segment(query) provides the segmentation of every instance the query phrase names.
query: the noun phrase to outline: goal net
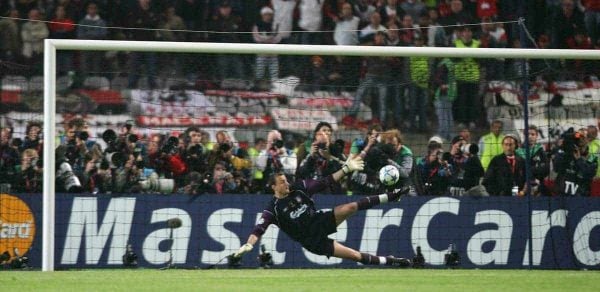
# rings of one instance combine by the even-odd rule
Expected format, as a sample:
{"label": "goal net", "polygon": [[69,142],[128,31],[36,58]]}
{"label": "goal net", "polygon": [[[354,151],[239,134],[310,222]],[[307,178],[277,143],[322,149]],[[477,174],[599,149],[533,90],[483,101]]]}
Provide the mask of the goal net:
{"label": "goal net", "polygon": [[[458,40],[458,48],[430,47],[417,35],[412,46],[390,46],[390,35],[376,33],[361,46],[263,45],[253,44],[45,40],[44,73],[18,67],[2,76],[1,121],[3,149],[2,163],[0,209],[0,251],[4,266],[26,255],[31,266],[45,270],[88,267],[202,267],[214,264],[227,265],[222,259],[244,244],[270,197],[269,175],[282,170],[290,180],[320,178],[339,170],[347,156],[363,155],[367,167],[315,195],[316,209],[328,209],[387,189],[379,180],[379,168],[391,163],[400,169],[401,178],[394,188],[407,187],[407,195],[400,201],[361,212],[340,225],[332,238],[363,252],[412,258],[422,254],[428,266],[494,267],[595,268],[600,262],[598,229],[600,204],[588,196],[599,195],[597,176],[597,132],[600,98],[598,52],[587,50],[518,49],[469,48],[474,42]],[[353,262],[313,255],[272,225],[253,252],[244,259],[244,266],[317,267],[359,267]],[[516,151],[515,162],[493,157]],[[70,59],[80,63],[82,70],[64,65]],[[587,168],[573,168],[580,157]]]}

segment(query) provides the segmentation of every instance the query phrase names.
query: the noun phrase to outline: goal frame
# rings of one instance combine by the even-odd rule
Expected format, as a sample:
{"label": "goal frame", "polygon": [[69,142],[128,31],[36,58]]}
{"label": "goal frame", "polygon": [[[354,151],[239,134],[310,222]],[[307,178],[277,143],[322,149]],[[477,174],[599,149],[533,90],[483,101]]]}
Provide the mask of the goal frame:
{"label": "goal frame", "polygon": [[600,51],[594,50],[532,49],[478,48],[414,47],[354,46],[314,45],[262,44],[170,42],[91,40],[45,39],[44,44],[44,125],[43,130],[44,138],[43,158],[44,156],[43,192],[42,271],[54,271],[55,215],[55,154],[56,143],[55,139],[56,125],[56,55],[58,50],[107,51],[128,51],[151,52],[227,54],[265,54],[288,55],[334,55],[357,56],[408,57],[437,57],[482,58],[533,59],[565,59],[596,60],[600,59]]}

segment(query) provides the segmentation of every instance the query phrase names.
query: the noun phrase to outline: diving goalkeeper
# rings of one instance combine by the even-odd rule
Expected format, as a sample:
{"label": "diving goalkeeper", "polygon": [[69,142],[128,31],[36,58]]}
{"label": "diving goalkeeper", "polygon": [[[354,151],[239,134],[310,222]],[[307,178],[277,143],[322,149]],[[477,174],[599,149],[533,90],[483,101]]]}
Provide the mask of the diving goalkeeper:
{"label": "diving goalkeeper", "polygon": [[348,159],[341,169],[329,176],[320,180],[306,179],[297,181],[291,188],[284,173],[275,173],[269,179],[269,184],[274,192],[274,196],[263,211],[260,219],[245,244],[235,253],[229,256],[230,263],[237,263],[245,253],[249,252],[271,224],[275,224],[289,236],[311,252],[315,254],[352,260],[367,265],[384,265],[400,267],[408,267],[412,263],[408,260],[391,256],[383,257],[360,252],[345,246],[327,236],[337,231],[337,226],[359,210],[365,210],[382,203],[397,201],[402,193],[398,190],[390,193],[365,197],[357,201],[337,206],[331,211],[317,211],[312,198],[314,194],[324,189],[332,183],[340,180],[345,175],[364,168],[364,163],[359,155],[351,159]]}

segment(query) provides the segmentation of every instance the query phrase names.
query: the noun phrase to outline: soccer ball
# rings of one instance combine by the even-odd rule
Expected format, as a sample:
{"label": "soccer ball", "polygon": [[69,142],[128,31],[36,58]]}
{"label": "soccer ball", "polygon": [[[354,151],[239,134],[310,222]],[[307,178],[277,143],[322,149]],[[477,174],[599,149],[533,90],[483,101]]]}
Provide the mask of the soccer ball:
{"label": "soccer ball", "polygon": [[382,167],[379,172],[379,178],[382,184],[386,185],[387,186],[391,186],[398,182],[399,178],[399,171],[395,166],[391,165],[387,165],[383,167]]}

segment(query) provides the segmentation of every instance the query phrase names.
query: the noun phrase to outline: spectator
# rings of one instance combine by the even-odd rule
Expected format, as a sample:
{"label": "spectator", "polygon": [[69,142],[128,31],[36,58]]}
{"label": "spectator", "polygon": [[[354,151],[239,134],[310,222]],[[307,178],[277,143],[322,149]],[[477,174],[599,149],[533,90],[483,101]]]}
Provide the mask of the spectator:
{"label": "spectator", "polygon": [[364,41],[368,40],[369,36],[373,35],[378,32],[386,32],[387,30],[385,26],[381,25],[381,17],[379,13],[375,12],[371,14],[371,15],[369,24],[363,28],[360,32],[360,36],[361,42],[366,42]]}
{"label": "spectator", "polygon": [[446,33],[444,29],[441,25],[439,21],[439,12],[435,9],[428,9],[429,21],[429,26],[427,30],[427,41],[428,41],[427,45],[430,47],[446,47],[448,44]]}
{"label": "spectator", "polygon": [[[365,57],[366,69],[366,73],[357,90],[350,113],[350,116],[356,118],[360,109],[361,102],[365,99],[367,93],[371,88],[376,87],[378,91],[378,113],[376,117],[384,124],[386,120],[386,105],[388,86],[390,74],[389,61],[390,58],[382,57]],[[385,34],[382,32],[376,32],[373,45],[377,46],[381,46],[385,45]]]}
{"label": "spectator", "polygon": [[[310,154],[302,160],[296,173],[297,178],[303,179],[310,178],[317,179],[325,177],[339,170],[345,160],[342,151],[344,147],[334,146],[335,144],[332,140],[333,128],[328,122],[319,122],[315,128],[314,132],[314,140],[308,144],[309,151],[306,151]],[[342,193],[341,185],[339,183],[335,183],[327,188],[324,193],[338,194]]]}
{"label": "spectator", "polygon": [[44,39],[48,37],[49,33],[48,29],[45,23],[41,21],[40,11],[36,9],[32,9],[28,14],[29,21],[24,24],[21,29],[21,37],[23,41],[23,51],[22,53],[25,58],[25,63],[35,68],[33,73],[37,73],[41,71],[42,57],[44,46]]}
{"label": "spectator", "polygon": [[414,24],[412,16],[407,14],[402,17],[401,26],[401,30],[399,31],[400,43],[401,46],[414,46],[414,40],[416,35],[420,33],[418,26]]}
{"label": "spectator", "polygon": [[502,142],[505,136],[502,133],[503,123],[498,120],[493,120],[490,126],[490,133],[487,134],[481,137],[478,144],[479,148],[481,162],[484,169],[487,170],[488,166],[493,158],[498,155],[502,154],[503,150]]}
{"label": "spectator", "polygon": [[19,25],[16,19],[13,18],[18,18],[18,11],[15,9],[10,9],[7,16],[11,18],[5,18],[0,20],[0,60],[2,60],[14,62],[19,60],[21,55],[22,45],[21,38],[19,34]]}
{"label": "spectator", "polygon": [[447,140],[451,140],[451,135],[454,128],[454,120],[452,112],[452,106],[457,94],[455,71],[455,65],[451,58],[444,58],[439,60],[435,68],[432,82],[434,91],[434,105],[436,112],[438,123],[438,135]]}
{"label": "spectator", "polygon": [[[261,138],[257,138],[254,143],[254,146],[248,149],[249,158],[252,163],[253,167],[251,176],[252,180],[251,185],[252,189],[251,190],[252,193],[262,193],[264,189],[266,183],[264,173],[257,166],[257,161],[259,156],[261,152],[266,151],[267,144],[265,139]],[[295,174],[296,169],[294,169]]]}
{"label": "spectator", "polygon": [[[156,41],[156,33],[152,29],[158,28],[159,22],[158,16],[152,9],[151,4],[152,4],[151,0],[138,0],[138,5],[131,10],[127,18],[128,27],[133,28],[139,28],[141,29],[128,30],[130,40],[141,41]],[[151,89],[157,88],[156,77],[156,53],[148,52],[131,52],[130,56],[131,68],[128,83],[128,88],[136,88],[138,84],[140,73],[144,71],[144,76],[148,77],[148,84]],[[142,65],[145,65],[145,70],[142,70]]]}
{"label": "spectator", "polygon": [[463,2],[460,0],[451,0],[449,14],[441,17],[440,23],[445,26],[446,31],[446,35],[450,36],[450,41],[453,41],[460,37],[460,28],[456,25],[462,25],[474,23],[473,17],[466,12],[463,8]]}
{"label": "spectator", "polygon": [[[241,19],[236,15],[232,14],[232,8],[230,5],[229,1],[222,1],[219,7],[217,15],[213,16],[212,20],[209,25],[210,30],[216,32],[209,36],[210,41],[222,43],[241,43],[240,35],[235,32],[238,32],[241,24]],[[217,57],[219,77],[221,80],[235,78],[242,79],[244,76],[243,61],[239,55],[231,54],[224,54]]]}
{"label": "spectator", "polygon": [[584,13],[584,19],[585,25],[587,32],[590,37],[592,45],[598,42],[600,35],[600,1],[594,0],[584,0],[581,1],[585,8]]}
{"label": "spectator", "polygon": [[[77,27],[77,39],[100,40],[106,39],[108,32],[106,28],[106,21],[99,16],[97,4],[91,2],[87,5],[86,12],[87,12],[84,18],[79,21],[80,26]],[[101,72],[104,57],[102,53],[85,51],[81,53],[81,71],[85,74],[89,72]]]}
{"label": "spectator", "polygon": [[[206,15],[206,1],[198,0],[176,0],[175,3],[175,9],[176,15],[181,17],[185,25],[186,29],[191,30],[201,30],[205,27]],[[184,36],[186,40],[198,39],[202,39],[202,37],[197,35],[187,34]]]}
{"label": "spectator", "polygon": [[[430,58],[424,57],[409,57],[409,64],[411,82],[409,86],[409,90],[410,106],[411,110],[409,116],[412,130],[422,132],[427,131],[427,123],[426,108],[429,103],[429,86],[430,66],[429,62]],[[420,34],[415,34],[414,38],[415,46],[418,47],[423,47],[425,41]]]}
{"label": "spectator", "polygon": [[273,30],[279,32],[281,39],[281,43],[287,44],[291,42],[290,40],[292,29],[293,31],[294,10],[296,6],[296,0],[271,0],[273,7]]}
{"label": "spectator", "polygon": [[448,162],[451,166],[452,174],[449,191],[452,196],[462,196],[466,194],[481,195],[485,195],[478,187],[480,179],[484,176],[484,170],[477,155],[478,149],[477,145],[471,144],[460,135],[454,137],[451,141],[451,148],[449,152],[449,157]]}
{"label": "spectator", "polygon": [[551,40],[552,48],[560,49],[564,49],[568,48],[568,41],[569,37],[573,36],[577,30],[585,30],[584,17],[582,13],[575,6],[575,0],[561,0],[561,7],[560,11],[556,13],[552,20],[550,29],[552,33],[551,36]]}
{"label": "spectator", "polygon": [[377,8],[373,4],[371,0],[356,0],[354,5],[353,8],[360,20],[361,24],[364,24],[369,22],[372,14],[377,11]]}
{"label": "spectator", "polygon": [[[481,105],[480,104],[479,92],[480,70],[479,64],[477,60],[473,58],[463,58],[456,62],[455,67],[457,86],[457,98],[454,104],[454,116],[458,122],[462,123],[472,129],[476,127],[476,120],[478,119]],[[472,30],[468,27],[463,27],[460,31],[460,38],[456,40],[455,45],[458,48],[479,48],[480,44],[479,40],[473,39]]]}
{"label": "spectator", "polygon": [[298,26],[302,31],[300,37],[300,44],[306,44],[319,45],[322,41],[321,32],[323,17],[323,6],[325,1],[321,0],[299,0],[299,15]]}
{"label": "spectator", "polygon": [[381,22],[385,24],[386,26],[396,22],[406,13],[398,4],[398,0],[387,0],[383,2],[387,3],[381,6],[378,11],[381,18]]}
{"label": "spectator", "polygon": [[427,12],[426,11],[426,7],[422,2],[421,0],[407,0],[405,1],[401,2],[400,7],[404,13],[411,16],[413,20],[415,20],[419,19],[422,14]]}
{"label": "spectator", "polygon": [[488,193],[492,196],[522,196],[526,193],[525,186],[525,160],[519,156],[515,155],[515,151],[518,145],[518,140],[513,135],[508,135],[503,137],[502,144],[503,153],[499,155],[494,156],[490,162],[482,184],[484,185]]}
{"label": "spectator", "polygon": [[186,27],[183,20],[180,16],[176,14],[176,9],[172,6],[168,6],[164,13],[163,19],[160,24],[160,28],[163,29],[160,33],[160,39],[166,41],[177,42],[181,42],[186,40],[185,32],[182,31],[186,29]]}
{"label": "spectator", "polygon": [[[75,29],[74,20],[68,17],[64,6],[58,5],[55,10],[55,16],[48,25],[49,31],[49,37],[53,39],[71,39],[75,37]],[[59,51],[57,54],[57,75],[63,75],[67,72],[73,70],[73,53],[69,51]]]}
{"label": "spectator", "polygon": [[498,10],[497,6],[496,4],[497,0],[477,0],[476,6],[477,4],[476,11],[477,16],[481,21],[484,17],[491,18],[497,16]]}
{"label": "spectator", "polygon": [[[501,24],[495,23],[492,22],[492,18],[488,17],[483,17],[482,19],[480,40],[482,48],[503,48],[507,47],[507,36],[505,31]],[[482,61],[486,74],[486,80],[502,80],[504,77],[504,59],[497,59],[489,58]]]}
{"label": "spectator", "polygon": [[358,37],[358,28],[360,23],[360,19],[356,16],[353,15],[352,6],[350,3],[347,2],[343,4],[341,14],[339,18],[336,22],[334,34],[334,40],[336,45],[358,45],[359,42]]}
{"label": "spectator", "polygon": [[589,151],[588,142],[582,133],[571,130],[564,133],[562,137],[563,141],[560,149],[553,159],[553,164],[557,173],[555,183],[556,191],[559,195],[572,196],[589,196],[590,192],[592,179],[597,171],[598,165],[598,157]]}
{"label": "spectator", "polygon": [[[530,157],[529,163],[530,165],[530,176],[532,188],[531,193],[533,195],[549,195],[550,191],[545,189],[544,180],[549,175],[550,167],[549,159],[542,144],[537,142],[538,138],[538,128],[534,125],[529,125],[528,137]],[[516,154],[525,160],[527,159],[526,154],[525,147],[521,147],[516,150]]]}
{"label": "spectator", "polygon": [[[261,20],[254,25],[252,30],[252,34],[255,42],[265,44],[276,44],[280,42],[281,38],[277,31],[273,27],[273,11],[270,7],[266,6],[260,10]],[[257,80],[262,80],[266,70],[268,68],[270,80],[275,80],[279,78],[279,63],[277,55],[257,55],[256,59],[255,78]]]}

